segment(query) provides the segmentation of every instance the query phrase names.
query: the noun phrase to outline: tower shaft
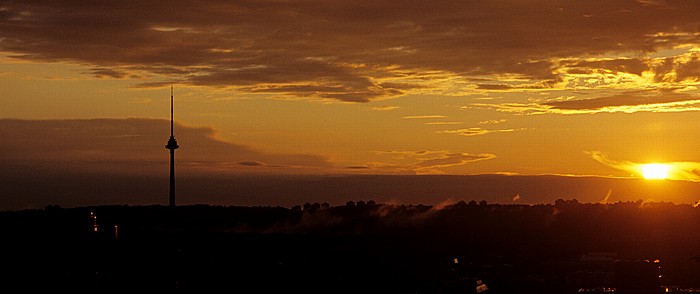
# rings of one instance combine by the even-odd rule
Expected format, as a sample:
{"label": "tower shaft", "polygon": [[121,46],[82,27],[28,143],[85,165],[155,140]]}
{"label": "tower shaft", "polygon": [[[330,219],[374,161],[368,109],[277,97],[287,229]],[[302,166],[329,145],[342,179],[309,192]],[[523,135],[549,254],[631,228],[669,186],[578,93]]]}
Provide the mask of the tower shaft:
{"label": "tower shaft", "polygon": [[174,161],[175,149],[170,149],[170,172],[169,193],[169,206],[174,208],[175,204],[175,170]]}
{"label": "tower shaft", "polygon": [[174,135],[174,121],[173,110],[174,108],[173,89],[171,85],[171,106],[170,137],[167,144],[165,148],[170,150],[170,171],[169,194],[169,206],[174,208],[175,204],[175,149],[179,148]]}

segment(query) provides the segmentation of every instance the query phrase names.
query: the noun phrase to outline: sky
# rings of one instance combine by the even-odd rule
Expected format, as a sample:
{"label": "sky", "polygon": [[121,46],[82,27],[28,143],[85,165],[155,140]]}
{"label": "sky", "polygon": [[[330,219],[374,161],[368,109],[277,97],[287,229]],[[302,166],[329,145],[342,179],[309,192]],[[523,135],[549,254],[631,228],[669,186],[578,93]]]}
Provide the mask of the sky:
{"label": "sky", "polygon": [[127,175],[166,173],[171,86],[174,90],[178,173],[188,175],[478,175],[483,174],[588,176],[641,179],[643,164],[658,163],[670,165],[669,180],[700,181],[700,141],[694,139],[700,128],[696,122],[700,105],[700,4],[696,1],[302,1],[22,1],[0,2],[0,164],[15,171],[75,171]]}

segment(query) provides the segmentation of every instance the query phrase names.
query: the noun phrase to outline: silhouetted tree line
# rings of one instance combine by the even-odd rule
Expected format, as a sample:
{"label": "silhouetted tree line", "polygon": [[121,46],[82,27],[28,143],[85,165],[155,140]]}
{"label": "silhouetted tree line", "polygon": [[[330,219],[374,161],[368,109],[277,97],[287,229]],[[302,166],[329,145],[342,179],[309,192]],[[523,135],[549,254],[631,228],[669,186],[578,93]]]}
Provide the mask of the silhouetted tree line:
{"label": "silhouetted tree line", "polygon": [[415,205],[379,204],[374,201],[349,201],[345,205],[333,206],[327,203],[306,203],[290,208],[193,205],[170,208],[165,206],[107,206],[64,208],[48,205],[44,210],[0,211],[1,249],[8,254],[0,275],[13,286],[44,287],[55,289],[117,289],[134,287],[145,290],[186,290],[256,288],[259,292],[309,290],[301,285],[313,280],[311,292],[344,293],[363,291],[394,293],[448,293],[465,281],[484,280],[492,293],[513,293],[525,290],[562,293],[582,287],[573,276],[582,272],[601,271],[580,263],[581,256],[593,252],[614,252],[618,258],[626,260],[659,259],[663,264],[665,282],[700,287],[697,258],[700,254],[700,208],[663,202],[649,203],[641,201],[598,204],[559,199],[552,204],[528,205],[489,204],[485,201],[462,201],[449,205]]}

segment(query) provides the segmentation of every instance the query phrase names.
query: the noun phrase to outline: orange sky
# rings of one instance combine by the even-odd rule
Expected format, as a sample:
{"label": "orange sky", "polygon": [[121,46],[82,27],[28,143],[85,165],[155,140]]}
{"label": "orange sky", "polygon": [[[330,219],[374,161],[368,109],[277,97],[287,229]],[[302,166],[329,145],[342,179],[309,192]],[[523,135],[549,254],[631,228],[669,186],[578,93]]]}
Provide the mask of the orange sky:
{"label": "orange sky", "polygon": [[178,172],[188,174],[451,174],[588,175],[608,177],[640,177],[640,164],[656,162],[672,163],[671,179],[700,180],[700,148],[698,114],[700,107],[700,4],[696,1],[379,1],[68,1],[3,1],[0,10],[0,160],[5,167],[66,169],[127,174],[167,172],[167,149],[170,85],[175,87]]}

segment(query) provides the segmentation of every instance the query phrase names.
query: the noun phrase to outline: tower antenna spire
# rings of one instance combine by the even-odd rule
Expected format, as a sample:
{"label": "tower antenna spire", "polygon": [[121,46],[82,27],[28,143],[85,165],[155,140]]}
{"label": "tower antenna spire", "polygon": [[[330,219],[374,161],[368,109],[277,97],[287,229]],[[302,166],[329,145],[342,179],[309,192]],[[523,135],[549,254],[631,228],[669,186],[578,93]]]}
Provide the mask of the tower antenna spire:
{"label": "tower antenna spire", "polygon": [[173,129],[174,113],[174,102],[173,87],[171,84],[171,134],[170,134],[172,138],[174,135]]}
{"label": "tower antenna spire", "polygon": [[171,113],[170,127],[170,137],[165,148],[170,150],[170,179],[169,206],[174,208],[175,204],[175,175],[174,157],[175,149],[179,148],[174,135],[174,115],[173,117],[174,109],[174,102],[173,87],[171,84],[171,95],[170,104],[171,108],[170,115]]}

